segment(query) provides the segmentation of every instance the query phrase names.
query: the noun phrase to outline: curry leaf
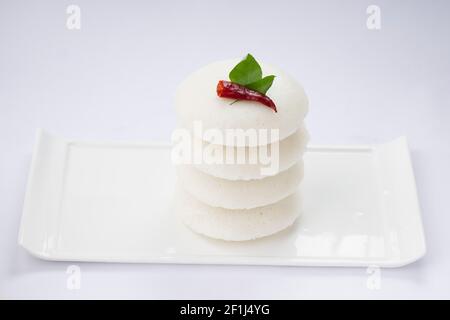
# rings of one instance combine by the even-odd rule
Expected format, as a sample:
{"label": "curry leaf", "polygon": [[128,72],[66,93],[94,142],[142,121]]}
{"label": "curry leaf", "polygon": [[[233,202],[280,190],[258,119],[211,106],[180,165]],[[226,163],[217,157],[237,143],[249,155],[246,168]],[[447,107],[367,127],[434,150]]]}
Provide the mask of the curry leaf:
{"label": "curry leaf", "polygon": [[261,68],[259,64],[251,54],[247,54],[246,58],[240,62],[233,68],[229,74],[229,77],[232,82],[245,86],[251,83],[254,83],[262,79],[262,72]]}
{"label": "curry leaf", "polygon": [[271,87],[275,77],[274,75],[269,75],[255,82],[251,83],[245,86],[248,88],[261,93],[263,94],[267,94],[266,93],[270,87]]}

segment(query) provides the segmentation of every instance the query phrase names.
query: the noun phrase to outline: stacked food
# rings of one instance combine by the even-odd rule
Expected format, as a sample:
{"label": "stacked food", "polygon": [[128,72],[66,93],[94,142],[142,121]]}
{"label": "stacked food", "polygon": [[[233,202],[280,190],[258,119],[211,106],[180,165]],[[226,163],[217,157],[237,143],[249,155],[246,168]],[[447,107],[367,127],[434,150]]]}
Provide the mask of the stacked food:
{"label": "stacked food", "polygon": [[[188,148],[183,149],[190,155],[189,160],[177,166],[180,185],[175,203],[177,211],[186,225],[196,232],[213,238],[236,241],[255,239],[275,233],[291,225],[302,211],[298,188],[304,173],[302,155],[306,147],[308,136],[303,121],[308,109],[308,101],[303,89],[295,80],[280,70],[269,65],[261,65],[249,54],[241,61],[231,60],[214,63],[200,69],[188,77],[179,88],[176,99],[177,114],[179,127],[189,132]],[[263,76],[263,71],[269,75]]]}

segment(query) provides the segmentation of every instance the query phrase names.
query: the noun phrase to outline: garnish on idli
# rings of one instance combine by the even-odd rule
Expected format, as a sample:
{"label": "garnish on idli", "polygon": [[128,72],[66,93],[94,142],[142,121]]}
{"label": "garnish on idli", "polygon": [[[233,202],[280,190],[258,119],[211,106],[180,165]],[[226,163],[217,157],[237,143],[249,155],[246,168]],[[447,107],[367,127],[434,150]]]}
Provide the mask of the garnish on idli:
{"label": "garnish on idli", "polygon": [[254,57],[250,54],[246,54],[248,55],[234,67],[229,74],[229,79],[232,81],[220,80],[218,83],[216,91],[219,97],[226,98],[236,99],[233,103],[239,100],[256,101],[272,109],[277,112],[276,106],[272,99],[267,96],[266,93],[272,85],[275,76],[271,75],[263,77],[261,67]]}

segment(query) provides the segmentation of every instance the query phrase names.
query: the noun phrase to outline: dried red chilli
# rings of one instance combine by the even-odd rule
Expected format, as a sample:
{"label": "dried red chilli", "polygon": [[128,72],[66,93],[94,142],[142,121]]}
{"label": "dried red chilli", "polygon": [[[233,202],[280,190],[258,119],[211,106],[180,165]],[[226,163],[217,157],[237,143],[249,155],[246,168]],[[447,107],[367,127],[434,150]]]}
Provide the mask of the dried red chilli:
{"label": "dried red chilli", "polygon": [[229,81],[219,80],[217,87],[217,95],[220,97],[241,100],[255,101],[261,103],[277,112],[276,106],[272,100],[267,96],[261,93],[247,88],[238,84]]}

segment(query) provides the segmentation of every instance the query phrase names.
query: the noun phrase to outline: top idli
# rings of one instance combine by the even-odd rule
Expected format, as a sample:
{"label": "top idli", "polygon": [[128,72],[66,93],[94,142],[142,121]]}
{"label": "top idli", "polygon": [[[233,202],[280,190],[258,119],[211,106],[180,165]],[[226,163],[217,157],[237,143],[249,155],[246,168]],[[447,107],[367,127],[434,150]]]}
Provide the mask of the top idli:
{"label": "top idli", "polygon": [[[199,121],[203,131],[211,129],[224,131],[230,129],[234,130],[238,129],[243,130],[254,129],[258,130],[265,129],[278,129],[280,134],[276,137],[269,135],[267,143],[272,143],[290,136],[301,127],[308,110],[308,100],[303,88],[290,76],[281,70],[268,64],[261,63],[261,67],[265,75],[272,74],[276,76],[274,81],[267,94],[276,104],[277,112],[257,102],[240,100],[232,104],[233,99],[222,98],[217,95],[216,88],[219,80],[227,80],[230,72],[240,59],[233,59],[212,63],[196,71],[186,78],[178,88],[175,101],[178,121],[178,125],[183,128],[192,129],[194,122]],[[207,137],[201,135],[200,139],[212,143]]]}

